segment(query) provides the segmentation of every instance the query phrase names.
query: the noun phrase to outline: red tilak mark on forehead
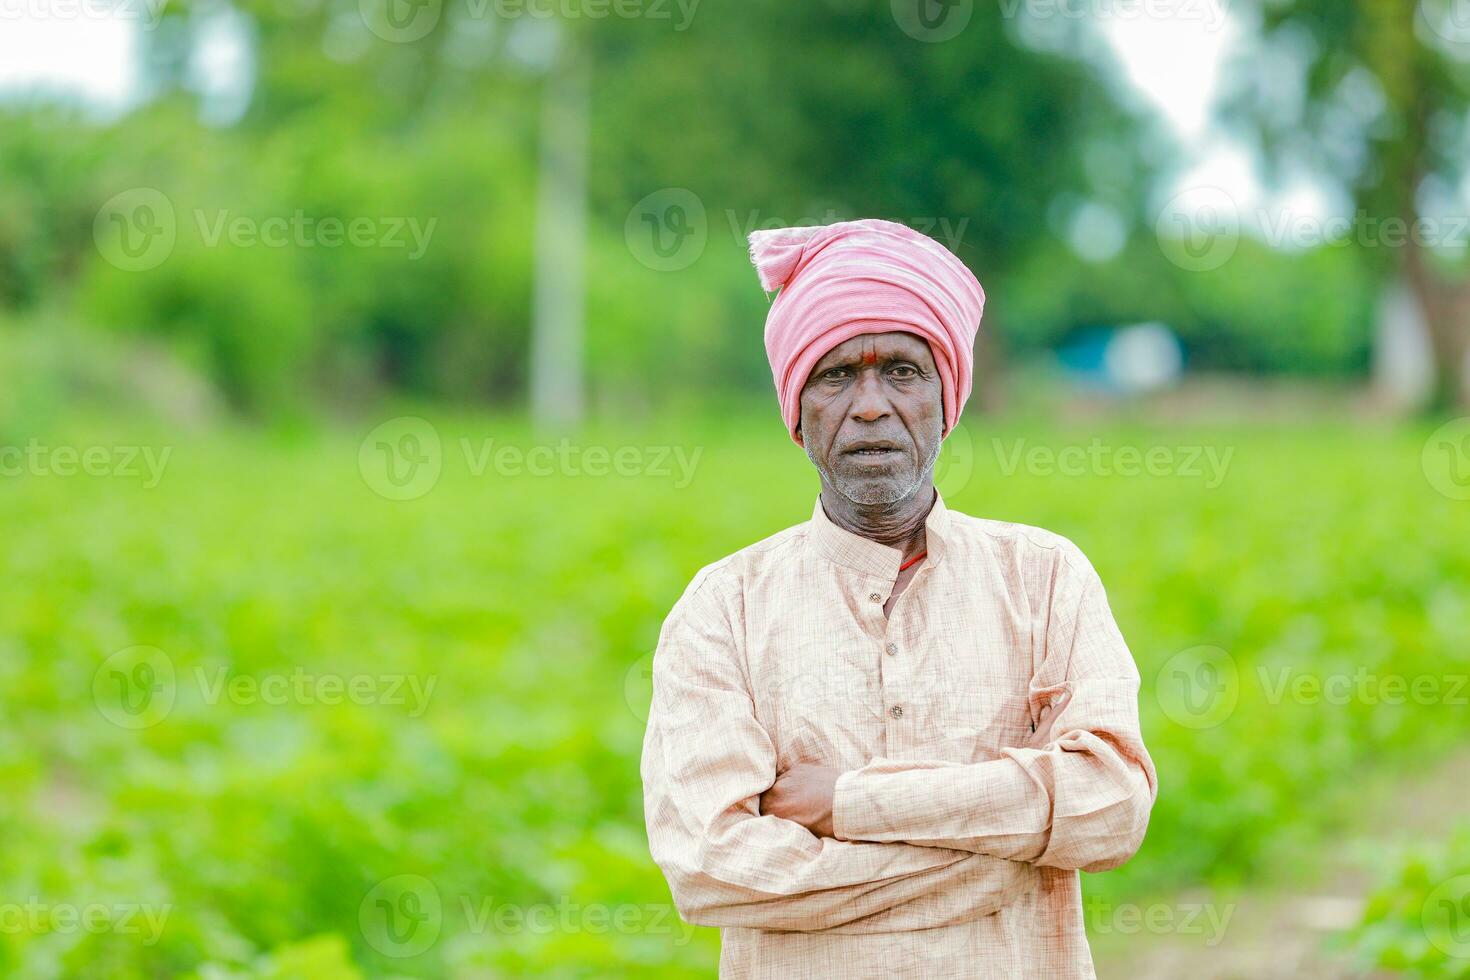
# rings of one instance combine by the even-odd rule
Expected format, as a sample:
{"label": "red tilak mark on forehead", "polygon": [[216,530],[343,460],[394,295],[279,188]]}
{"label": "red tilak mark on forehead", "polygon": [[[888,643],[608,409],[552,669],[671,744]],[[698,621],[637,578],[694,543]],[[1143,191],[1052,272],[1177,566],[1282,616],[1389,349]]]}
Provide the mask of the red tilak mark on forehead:
{"label": "red tilak mark on forehead", "polygon": [[870,366],[877,363],[876,350],[869,348],[862,353],[862,364],[865,366]]}

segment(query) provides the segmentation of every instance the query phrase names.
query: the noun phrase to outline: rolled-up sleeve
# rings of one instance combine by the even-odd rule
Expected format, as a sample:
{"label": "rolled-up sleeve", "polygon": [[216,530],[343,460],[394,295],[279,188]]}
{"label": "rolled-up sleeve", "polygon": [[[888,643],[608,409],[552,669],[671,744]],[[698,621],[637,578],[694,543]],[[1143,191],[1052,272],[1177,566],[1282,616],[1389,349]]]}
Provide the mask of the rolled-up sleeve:
{"label": "rolled-up sleeve", "polygon": [[844,840],[909,843],[981,853],[1055,868],[1104,871],[1126,862],[1141,845],[1157,790],[1157,773],[1142,741],[1138,715],[1139,672],[1111,612],[1100,579],[1082,553],[1065,541],[1057,550],[1044,600],[1035,604],[1035,633],[1046,646],[1029,690],[1034,706],[1060,705],[1029,745],[1004,748],[1001,758],[970,764],[879,758],[838,778],[834,804],[834,831]]}
{"label": "rolled-up sleeve", "polygon": [[776,751],[757,717],[738,640],[739,592],[720,588],[707,568],[696,577],[663,625],[653,664],[653,698],[641,759],[646,824],[651,854],[666,876],[680,916],[694,924],[796,931],[886,931],[943,926],[994,912],[1037,886],[1036,870],[1023,863],[957,849],[901,843],[820,840],[799,824],[759,812],[759,796],[776,781]]}

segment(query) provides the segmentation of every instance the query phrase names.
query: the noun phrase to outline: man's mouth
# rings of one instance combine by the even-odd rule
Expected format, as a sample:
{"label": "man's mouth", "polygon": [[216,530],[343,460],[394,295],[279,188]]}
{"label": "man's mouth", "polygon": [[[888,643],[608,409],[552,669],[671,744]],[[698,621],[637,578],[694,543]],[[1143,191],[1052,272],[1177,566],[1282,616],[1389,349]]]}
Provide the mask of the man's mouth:
{"label": "man's mouth", "polygon": [[842,455],[867,460],[885,460],[899,455],[900,448],[890,443],[859,443],[845,450]]}

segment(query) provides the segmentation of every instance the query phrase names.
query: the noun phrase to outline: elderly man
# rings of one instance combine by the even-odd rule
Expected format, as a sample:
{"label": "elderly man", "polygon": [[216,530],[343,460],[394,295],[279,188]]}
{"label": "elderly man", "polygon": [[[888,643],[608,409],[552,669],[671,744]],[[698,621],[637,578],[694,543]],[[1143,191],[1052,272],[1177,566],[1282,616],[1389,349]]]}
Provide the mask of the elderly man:
{"label": "elderly man", "polygon": [[1033,527],[974,518],[948,509],[932,483],[934,463],[971,390],[973,348],[985,295],[970,270],[936,242],[899,224],[867,220],[752,234],[751,254],[766,290],[779,290],[766,323],[766,345],[787,429],[821,474],[821,492],[810,519],[699,570],[663,625],[653,665],[654,697],[641,760],[649,844],[685,920],[722,928],[721,977],[1093,977],[1084,928],[1078,870],[1103,871],[1125,862],[1141,844],[1156,791],[1156,772],[1140,737],[1137,710],[1138,674],[1091,564],[1070,540]]}

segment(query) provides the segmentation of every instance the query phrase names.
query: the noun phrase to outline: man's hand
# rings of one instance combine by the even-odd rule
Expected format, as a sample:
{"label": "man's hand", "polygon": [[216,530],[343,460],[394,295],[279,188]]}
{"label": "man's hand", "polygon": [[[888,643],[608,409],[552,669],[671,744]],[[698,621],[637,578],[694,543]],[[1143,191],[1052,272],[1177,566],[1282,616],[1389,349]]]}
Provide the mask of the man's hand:
{"label": "man's hand", "polygon": [[831,767],[808,764],[798,764],[778,775],[775,784],[760,796],[760,811],[762,815],[774,815],[800,824],[817,837],[834,837],[833,808],[836,781],[843,771]]}
{"label": "man's hand", "polygon": [[1064,709],[1071,699],[1071,691],[1065,689],[1042,710],[1037,720],[1035,730],[1022,747],[1044,750],[1050,740],[1052,723],[1056,716]]}

